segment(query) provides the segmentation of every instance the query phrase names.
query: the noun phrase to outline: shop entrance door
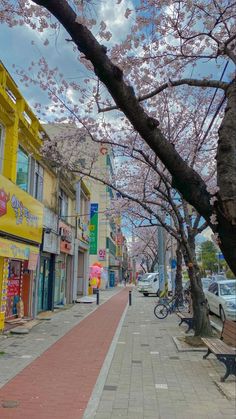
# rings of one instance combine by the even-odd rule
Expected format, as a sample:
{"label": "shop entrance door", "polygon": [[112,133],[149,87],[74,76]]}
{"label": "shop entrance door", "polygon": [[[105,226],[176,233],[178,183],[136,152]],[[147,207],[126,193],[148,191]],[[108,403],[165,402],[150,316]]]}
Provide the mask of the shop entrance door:
{"label": "shop entrance door", "polygon": [[49,310],[49,289],[50,269],[50,258],[46,257],[47,256],[42,256],[40,262],[40,273],[39,277],[38,298],[38,312]]}

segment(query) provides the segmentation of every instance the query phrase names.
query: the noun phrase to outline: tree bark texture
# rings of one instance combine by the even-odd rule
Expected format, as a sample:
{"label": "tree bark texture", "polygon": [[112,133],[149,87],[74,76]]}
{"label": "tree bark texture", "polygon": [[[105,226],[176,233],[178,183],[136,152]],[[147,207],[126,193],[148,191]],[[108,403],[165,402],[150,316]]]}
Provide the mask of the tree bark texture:
{"label": "tree bark texture", "polygon": [[[167,168],[172,176],[173,185],[183,196],[207,221],[220,236],[222,246],[222,250],[229,265],[236,275],[236,245],[229,227],[229,225],[225,226],[225,217],[218,218],[218,228],[212,226],[210,218],[213,212],[213,208],[210,204],[210,195],[203,180],[199,174],[190,167],[181,157],[169,141],[164,136],[158,126],[153,124],[153,119],[149,117],[134,94],[133,88],[124,82],[122,70],[112,63],[106,54],[104,47],[98,43],[96,39],[87,27],[78,22],[76,14],[66,0],[34,0],[34,3],[44,7],[54,15],[67,31],[78,48],[93,65],[95,73],[101,81],[106,87],[113,98],[118,108],[124,113],[135,129]],[[229,109],[226,113],[225,122],[227,126],[225,131],[221,127],[221,140],[218,152],[218,159],[220,166],[219,176],[220,188],[224,191],[224,184],[227,180],[227,176],[222,176],[222,160],[220,156],[225,147],[227,133],[232,124],[231,114],[234,109],[230,106],[234,96],[229,89],[228,98],[230,102]],[[228,196],[223,201],[223,216],[224,214],[224,208],[234,214],[234,199],[231,203]],[[234,244],[234,250],[226,252],[227,247]],[[230,159],[229,170],[232,166],[233,160]],[[230,243],[228,241],[228,232],[230,235]],[[223,226],[219,225],[223,220]],[[230,153],[223,152],[229,156]]]}
{"label": "tree bark texture", "polygon": [[206,299],[203,291],[199,267],[198,267],[196,259],[195,244],[195,238],[190,236],[188,239],[188,245],[187,250],[184,254],[185,262],[188,269],[188,273],[190,281],[190,288],[192,301],[193,315],[194,326],[195,336],[212,336],[212,331]]}

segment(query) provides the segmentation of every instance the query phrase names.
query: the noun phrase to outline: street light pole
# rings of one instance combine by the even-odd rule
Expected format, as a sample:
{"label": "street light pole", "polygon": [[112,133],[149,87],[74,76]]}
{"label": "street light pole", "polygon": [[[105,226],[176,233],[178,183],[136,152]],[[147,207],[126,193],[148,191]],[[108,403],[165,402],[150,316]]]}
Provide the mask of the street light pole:
{"label": "street light pole", "polygon": [[165,261],[164,252],[164,236],[163,227],[160,225],[158,225],[158,259],[159,263],[158,267],[159,275],[159,284],[160,294],[160,298],[163,298],[165,295],[165,272],[164,265]]}

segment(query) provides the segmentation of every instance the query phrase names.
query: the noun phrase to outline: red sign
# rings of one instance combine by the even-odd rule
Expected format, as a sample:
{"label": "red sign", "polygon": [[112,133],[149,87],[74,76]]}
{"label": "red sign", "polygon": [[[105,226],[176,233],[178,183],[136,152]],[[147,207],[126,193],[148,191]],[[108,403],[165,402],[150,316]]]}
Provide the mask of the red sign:
{"label": "red sign", "polygon": [[72,229],[66,224],[62,222],[60,222],[59,227],[61,241],[60,242],[60,249],[62,253],[70,253],[72,248],[72,244],[71,246],[72,240]]}
{"label": "red sign", "polygon": [[98,254],[98,256],[99,260],[105,260],[106,258],[106,249],[99,249]]}
{"label": "red sign", "polygon": [[9,201],[10,197],[10,193],[7,194],[3,188],[1,189],[0,190],[0,216],[2,216],[6,214],[7,212],[7,202]]}
{"label": "red sign", "polygon": [[8,281],[8,283],[7,296],[10,297],[16,296],[20,294],[20,280],[18,279],[13,279],[9,278]]}
{"label": "red sign", "polygon": [[103,146],[100,147],[100,152],[102,155],[106,155],[108,152],[108,151],[107,147]]}

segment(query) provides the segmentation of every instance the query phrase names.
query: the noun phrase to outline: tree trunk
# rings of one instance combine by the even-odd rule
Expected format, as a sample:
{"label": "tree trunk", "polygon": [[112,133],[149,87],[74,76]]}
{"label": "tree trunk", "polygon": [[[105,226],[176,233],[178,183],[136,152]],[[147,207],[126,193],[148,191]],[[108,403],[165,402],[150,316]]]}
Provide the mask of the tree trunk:
{"label": "tree trunk", "polygon": [[206,337],[212,336],[212,332],[206,300],[204,293],[202,289],[200,274],[199,269],[197,265],[190,262],[189,264],[188,271],[189,276],[191,285],[191,293],[193,312],[193,316],[195,336],[199,336]]}
{"label": "tree trunk", "polygon": [[227,105],[225,109],[225,113],[219,130],[219,136],[217,156],[217,182],[219,189],[218,200],[216,203],[216,212],[217,220],[216,231],[219,235],[219,245],[226,260],[234,274],[236,275],[236,119],[235,115],[236,103],[236,81],[234,80],[229,86],[226,93],[227,101]]}
{"label": "tree trunk", "polygon": [[209,316],[206,299],[202,288],[202,284],[200,275],[200,271],[196,260],[195,243],[195,238],[190,236],[188,239],[188,245],[183,254],[184,256],[185,262],[188,269],[188,273],[190,281],[190,287],[192,302],[193,313],[193,317],[195,336],[199,336],[206,337],[212,336],[212,329]]}
{"label": "tree trunk", "polygon": [[182,298],[182,292],[183,288],[182,283],[182,257],[181,246],[178,242],[176,252],[176,258],[177,264],[176,268],[175,285],[175,295],[176,295],[181,298]]}

